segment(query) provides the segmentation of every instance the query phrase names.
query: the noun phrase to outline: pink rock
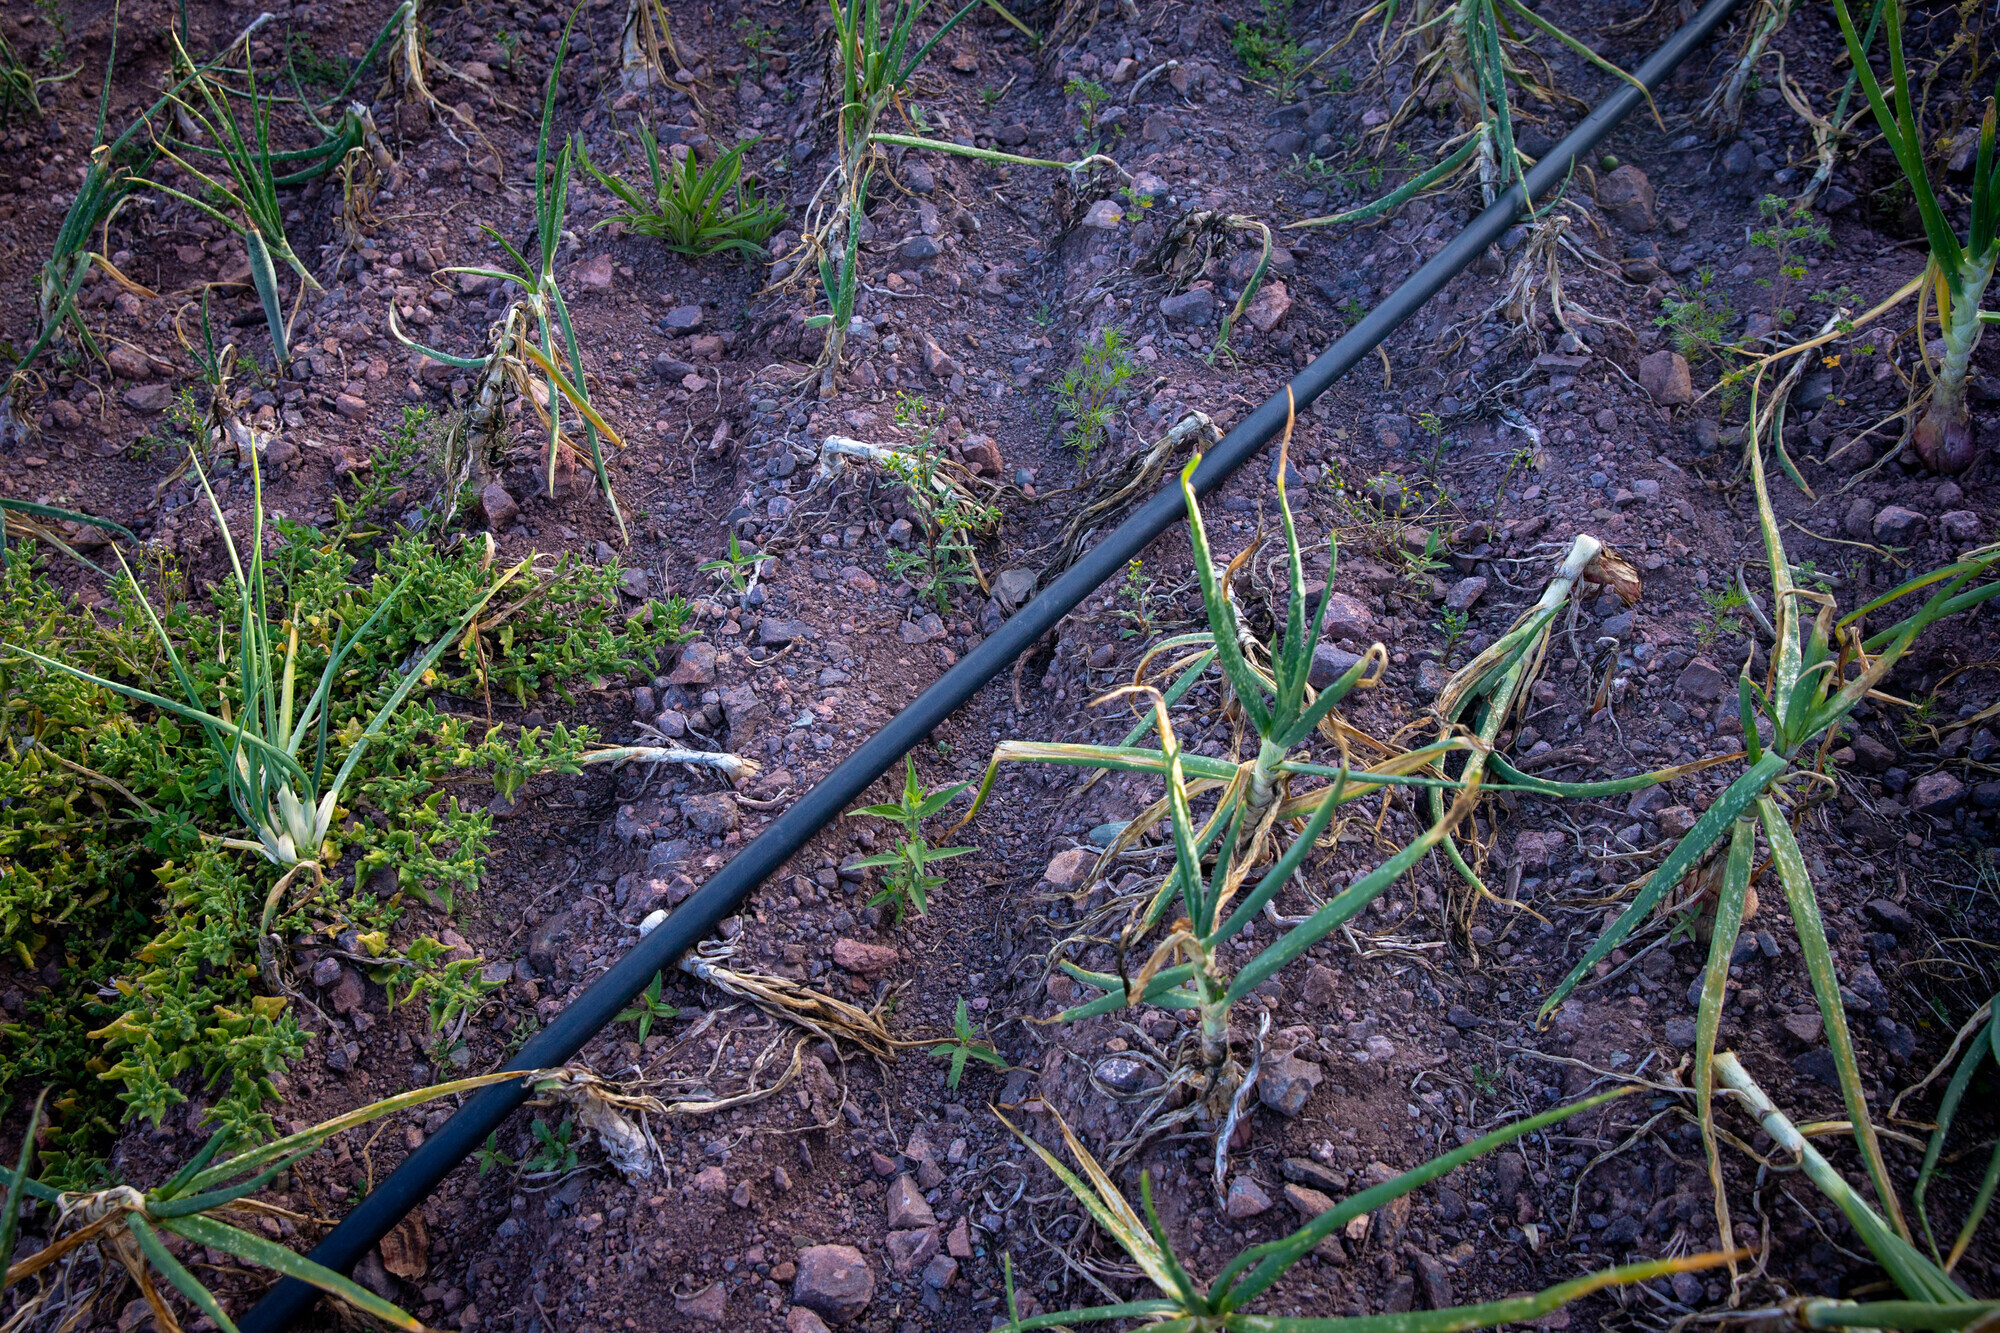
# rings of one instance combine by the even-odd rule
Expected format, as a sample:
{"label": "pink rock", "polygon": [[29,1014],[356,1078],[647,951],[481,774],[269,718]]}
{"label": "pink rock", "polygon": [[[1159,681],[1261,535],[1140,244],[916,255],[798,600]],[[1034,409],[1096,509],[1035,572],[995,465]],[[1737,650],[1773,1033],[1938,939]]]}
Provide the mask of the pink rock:
{"label": "pink rock", "polygon": [[866,976],[881,973],[894,966],[898,960],[898,953],[893,947],[866,943],[848,938],[841,938],[835,942],[832,952],[834,962],[843,969]]}

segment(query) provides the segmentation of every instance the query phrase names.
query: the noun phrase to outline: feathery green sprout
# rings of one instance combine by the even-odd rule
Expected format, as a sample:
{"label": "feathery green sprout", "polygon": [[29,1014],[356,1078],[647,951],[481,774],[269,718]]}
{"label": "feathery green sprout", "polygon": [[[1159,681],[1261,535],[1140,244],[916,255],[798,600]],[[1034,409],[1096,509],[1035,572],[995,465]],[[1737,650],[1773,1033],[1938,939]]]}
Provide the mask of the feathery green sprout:
{"label": "feathery green sprout", "polygon": [[[1302,762],[1291,755],[1317,731],[1346,745],[1332,710],[1354,688],[1378,683],[1387,655],[1379,643],[1315,698],[1307,685],[1327,601],[1308,619],[1302,559],[1285,489],[1282,451],[1278,492],[1289,561],[1289,601],[1278,641],[1268,649],[1269,670],[1257,661],[1268,651],[1241,623],[1229,584],[1236,568],[1218,571],[1190,480],[1201,459],[1197,453],[1182,474],[1193,560],[1210,630],[1166,640],[1153,653],[1198,648],[1205,655],[1174,688],[1182,691],[1211,661],[1218,666],[1258,745],[1254,758],[1242,761],[1189,753],[1178,740],[1165,697],[1149,686],[1125,686],[1103,698],[1142,696],[1153,716],[1121,746],[1007,741],[996,747],[968,820],[985,800],[1001,762],[1036,762],[1159,775],[1166,784],[1165,798],[1129,824],[1106,855],[1120,851],[1165,817],[1171,829],[1176,863],[1151,899],[1136,910],[1120,942],[1120,973],[1089,972],[1064,959],[1061,969],[1102,994],[1057,1015],[1064,1022],[1110,1013],[1140,1002],[1198,1013],[1199,1072],[1175,1075],[1203,1089],[1202,1103],[1186,1111],[1218,1122],[1229,1113],[1242,1077],[1230,1051],[1230,1015],[1239,1000],[1365,908],[1448,835],[1476,798],[1477,778],[1470,780],[1449,812],[1395,856],[1365,875],[1232,973],[1222,947],[1245,930],[1302,867],[1341,806],[1392,785],[1460,787],[1449,779],[1414,775],[1465,743],[1455,738],[1390,757],[1369,770]],[[1213,792],[1218,803],[1204,822],[1197,824],[1190,802]],[[1298,818],[1307,821],[1290,846],[1280,850],[1279,825]],[[1177,899],[1180,911],[1163,938],[1147,947],[1145,940],[1168,919]],[[1301,794],[1291,787],[1301,776],[1327,779],[1329,784]],[[1160,748],[1140,748],[1133,743],[1157,727]]]}
{"label": "feathery green sprout", "polygon": [[601,493],[623,535],[630,540],[605,461],[602,444],[621,445],[621,438],[592,405],[581,349],[555,273],[556,255],[562,242],[572,165],[579,151],[579,140],[566,141],[551,162],[549,153],[558,84],[579,7],[570,14],[545,84],[535,170],[535,201],[538,262],[532,263],[491,225],[483,229],[504,250],[514,266],[512,271],[458,266],[443,271],[479,275],[515,285],[523,291],[502,316],[493,348],[485,357],[462,357],[414,342],[398,327],[393,303],[389,311],[390,333],[397,341],[450,367],[477,372],[479,387],[467,420],[468,428],[495,440],[505,428],[503,393],[510,383],[547,424],[546,487],[554,495],[559,464],[570,446],[562,425],[564,402],[579,415],[590,461]]}
{"label": "feathery green sprout", "polygon": [[1919,298],[1919,330],[1927,321],[1925,308],[1934,292],[1944,355],[1933,368],[1930,401],[1912,431],[1912,445],[1925,463],[1939,472],[1958,473],[1970,467],[1977,450],[1967,398],[1968,366],[1986,322],[2000,321],[2000,312],[1981,312],[1980,302],[2000,260],[2000,174],[1994,163],[1996,108],[1989,97],[1981,122],[1969,195],[1971,203],[1964,240],[1956,236],[1930,180],[1923,135],[1912,108],[1912,87],[1903,52],[1903,6],[1901,0],[1885,0],[1884,26],[1891,83],[1886,95],[1867,59],[1866,48],[1844,0],[1835,0],[1835,12],[1857,75],[1877,123],[1913,194],[1929,247],[1926,281]]}
{"label": "feathery green sprout", "polygon": [[[219,1301],[162,1240],[161,1232],[313,1286],[397,1329],[423,1333],[424,1325],[402,1309],[349,1278],[256,1233],[231,1224],[234,1219],[293,1215],[253,1198],[280,1175],[318,1151],[334,1135],[427,1103],[498,1083],[549,1076],[562,1071],[492,1073],[439,1084],[388,1098],[239,1154],[222,1157],[233,1136],[222,1128],[166,1182],[144,1191],[123,1183],[84,1192],[62,1192],[30,1176],[27,1145],[17,1170],[0,1169],[0,1182],[10,1190],[7,1222],[0,1225],[0,1263],[10,1256],[20,1198],[50,1209],[56,1221],[49,1244],[0,1273],[0,1287],[27,1281],[73,1252],[94,1245],[104,1257],[103,1270],[130,1276],[163,1330],[181,1327],[156,1277],[226,1333],[236,1328]],[[15,1317],[40,1305],[53,1291],[45,1289],[20,1296]],[[260,999],[252,1003],[283,1006],[283,999]]]}
{"label": "feathery green sprout", "polygon": [[[2000,595],[2000,578],[1974,585],[2000,562],[2000,545],[1973,551],[1951,565],[1918,577],[1839,618],[1831,594],[1797,585],[1769,499],[1763,451],[1753,440],[1747,455],[1773,590],[1774,646],[1762,684],[1740,675],[1737,704],[1746,747],[1747,766],[1706,810],[1541,1007],[1543,1019],[1730,833],[1732,868],[1750,836],[1749,820],[1760,826],[1798,935],[1860,1154],[1897,1233],[1907,1240],[1908,1231],[1872,1124],[1816,894],[1792,831],[1793,813],[1813,790],[1832,781],[1826,762],[1833,729],[1895,667],[1930,624]],[[1731,871],[1723,881],[1708,975],[1697,1016],[1698,1038],[1711,1050],[1724,994],[1715,970],[1726,967],[1749,878]],[[1511,784],[1558,797],[1596,798],[1624,793],[1666,779],[1685,769],[1596,783],[1552,783],[1520,773],[1494,755],[1488,763]],[[1911,594],[1935,588],[1917,611],[1865,638],[1860,619]],[[1702,1119],[1709,1119],[1707,1091],[1700,1093]],[[1760,722],[1769,728],[1768,744],[1759,733]],[[1710,1138],[1711,1171],[1718,1171]],[[1808,623],[1805,607],[1817,608]]]}
{"label": "feathery green sprout", "polygon": [[[216,756],[233,807],[254,835],[254,840],[223,838],[224,845],[255,851],[286,871],[309,865],[316,869],[342,790],[367,747],[413,690],[426,682],[437,659],[465,632],[488,601],[525,568],[526,561],[503,574],[475,601],[454,630],[438,639],[411,667],[365,727],[355,737],[329,737],[328,726],[332,693],[345,657],[366,638],[407,586],[407,578],[358,629],[337,635],[317,685],[301,705],[297,697],[301,626],[289,616],[274,624],[267,585],[261,476],[252,453],[252,523],[247,566],[193,446],[189,454],[224,541],[237,606],[235,708],[225,693],[205,701],[159,615],[142,592],[137,599],[184,695],[179,701],[97,675],[16,644],[0,646],[49,670],[63,672],[191,722],[202,730]],[[347,755],[328,780],[329,740],[345,740]],[[136,590],[138,581],[119,554],[120,565]]]}
{"label": "feathery green sprout", "polygon": [[1708,1253],[1608,1267],[1531,1294],[1445,1309],[1347,1318],[1256,1315],[1245,1310],[1317,1246],[1332,1242],[1347,1225],[1492,1151],[1634,1091],[1627,1088],[1574,1103],[1501,1128],[1388,1181],[1350,1196],[1289,1235],[1238,1252],[1204,1290],[1175,1254],[1154,1205],[1151,1173],[1140,1174],[1142,1216],[1119,1192],[1109,1174],[1057,1116],[1064,1143],[1083,1174],[1064,1165],[1056,1155],[1001,1116],[1002,1120],[1071,1191],[1097,1224],[1128,1254],[1158,1295],[1100,1306],[1022,1317],[1015,1298],[1011,1254],[1002,1255],[1007,1309],[1006,1333],[1130,1319],[1150,1321],[1148,1327],[1192,1333],[1442,1333],[1535,1321],[1575,1300],[1599,1290],[1717,1266],[1731,1256]]}
{"label": "feathery green sprout", "polygon": [[577,164],[620,199],[629,211],[599,221],[593,229],[619,222],[629,232],[661,239],[671,250],[697,258],[731,250],[749,261],[764,255],[763,245],[785,220],[784,205],[760,197],[754,184],[743,180],[742,157],[757,141],[756,137],[736,144],[704,168],[690,149],[678,162],[669,154],[664,165],[657,138],[643,122],[637,132],[646,157],[651,187],[650,197],[617,176],[599,169],[578,140]]}

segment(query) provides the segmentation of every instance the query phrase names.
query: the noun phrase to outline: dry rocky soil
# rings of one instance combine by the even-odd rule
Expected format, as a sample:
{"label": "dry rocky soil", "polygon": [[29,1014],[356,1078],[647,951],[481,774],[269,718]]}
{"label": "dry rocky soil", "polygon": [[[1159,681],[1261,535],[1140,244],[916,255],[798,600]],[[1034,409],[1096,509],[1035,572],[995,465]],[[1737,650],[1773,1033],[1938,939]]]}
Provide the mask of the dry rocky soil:
{"label": "dry rocky soil", "polygon": [[[1058,173],[898,149],[880,175],[849,358],[830,397],[817,393],[808,287],[787,282],[796,227],[773,238],[774,266],[681,258],[648,239],[595,228],[614,201],[579,183],[559,263],[605,414],[626,437],[611,472],[633,530],[626,547],[584,470],[547,493],[531,443],[487,483],[467,523],[490,530],[502,560],[561,550],[624,566],[628,593],[697,597],[696,636],[654,676],[494,709],[504,722],[588,722],[619,738],[641,723],[764,766],[739,792],[704,773],[639,769],[540,779],[503,806],[483,887],[451,920],[415,915],[505,980],[451,1059],[437,1058],[421,1019],[335,959],[298,958],[321,1012],[276,1114],[288,1125],[507,1058],[516,1036],[561,1009],[638,935],[1007,616],[1053,561],[1066,522],[1103,479],[1191,410],[1227,429],[1453,236],[1477,208],[1476,184],[1422,198],[1373,225],[1281,231],[1264,288],[1218,355],[1219,327],[1255,262],[1242,232],[1175,286],[1148,264],[1175,218],[1199,208],[1283,224],[1371,197],[1354,153],[1409,93],[1411,64],[1375,65],[1359,37],[1280,103],[1231,51],[1238,4],[1130,2],[1027,12],[1060,36],[1042,50],[981,7],[917,73],[905,106],[934,136],[1058,156],[1099,140],[1134,180],[1073,193]],[[1008,768],[923,916],[886,916],[854,861],[889,845],[883,821],[850,816],[827,828],[718,932],[732,963],[873,1006],[907,1045],[890,1061],[824,1042],[683,974],[665,980],[675,1019],[607,1028],[580,1060],[688,1103],[787,1084],[742,1106],[653,1117],[651,1177],[626,1179],[588,1142],[567,1172],[459,1169],[360,1276],[432,1325],[472,1329],[987,1329],[1001,1309],[1001,1254],[1012,1254],[1025,1306],[1055,1309],[1133,1292],[1136,1275],[990,1108],[1052,1145],[1058,1113],[1099,1152],[1131,1130],[1182,1028],[1162,1014],[1044,1025],[1078,991],[1049,955],[1150,860],[1097,869],[1094,839],[1156,798],[1148,783]],[[1640,570],[1638,604],[1587,595],[1509,744],[1544,777],[1603,778],[1740,749],[1733,676],[1765,648],[1748,612],[1715,604],[1762,556],[1716,355],[1680,360],[1657,321],[1665,294],[1699,288],[1736,339],[1769,333],[1775,310],[1864,309],[1915,273],[1923,248],[1879,151],[1841,162],[1790,279],[1750,236],[1762,194],[1795,192],[1812,168],[1805,125],[1767,88],[1728,132],[1697,114],[1743,32],[1728,28],[1629,121],[1567,189],[1560,266],[1571,329],[1499,309],[1527,234],[1517,229],[1298,420],[1289,457],[1310,582],[1335,590],[1334,647],[1387,646],[1388,677],[1345,712],[1382,739],[1420,724],[1442,678],[1513,621],[1577,533],[1598,535]],[[1158,1138],[1119,1172],[1152,1171],[1169,1230],[1197,1275],[1336,1199],[1505,1121],[1621,1081],[1686,1079],[1702,942],[1652,927],[1538,1029],[1531,1016],[1638,877],[1735,771],[1726,765],[1628,800],[1508,805],[1492,830],[1489,869],[1528,910],[1462,907],[1450,868],[1426,863],[1239,1011],[1244,1045],[1267,1014],[1263,1079],[1217,1197],[1208,1138]],[[447,414],[469,384],[389,340],[388,308],[435,346],[476,350],[507,291],[439,270],[498,258],[482,223],[520,242],[531,224],[532,112],[565,15],[537,0],[438,0],[424,7],[436,89],[484,138],[381,90],[372,110],[394,157],[359,245],[344,241],[334,181],[287,194],[289,232],[326,289],[306,301],[287,378],[244,379],[247,416],[273,430],[266,504],[320,521],[409,405]],[[1994,723],[1961,724],[1995,700],[2000,633],[1990,607],[1940,631],[1890,683],[1923,712],[1864,706],[1839,744],[1840,788],[1801,827],[1880,1119],[1993,988],[2000,778]],[[1536,1289],[1615,1259],[1695,1251],[1714,1242],[1708,1181],[1685,1101],[1665,1092],[1626,1100],[1453,1174],[1302,1261],[1263,1308],[1324,1315],[1421,1308]],[[97,281],[83,304],[118,353],[108,372],[46,364],[0,448],[4,492],[106,514],[197,565],[220,555],[207,509],[150,441],[193,369],[174,317],[209,282],[249,361],[270,357],[233,238],[164,202],[120,214],[105,248],[151,299]],[[578,19],[557,125],[630,174],[641,115],[699,156],[754,134],[753,170],[799,216],[829,166],[831,50],[822,6],[667,4],[694,99],[619,89],[619,6],[593,0]],[[1790,548],[1852,605],[1995,534],[1994,453],[1949,480],[1901,458],[1892,424],[1916,348],[1889,330],[1814,369],[1794,400],[1791,452],[1817,499],[1773,480]],[[1130,717],[1089,701],[1129,676],[1147,638],[1198,620],[1184,533],[1149,549],[1130,593],[1107,586],[919,748],[927,786],[975,779],[1001,738],[1116,741]],[[888,573],[909,512],[892,483],[857,471],[815,480],[827,435],[896,444],[898,394],[942,408],[947,447],[994,491],[1002,519],[978,549],[988,580],[938,611]],[[85,152],[111,6],[67,5],[81,75],[7,130],[0,166],[0,316],[18,348],[35,325],[33,281]],[[1841,1111],[1790,921],[1769,891],[1740,948],[1722,1037],[1801,1121]],[[1771,1248],[1745,1299],[1852,1291],[1880,1279],[1838,1217],[1799,1177],[1760,1177],[1731,1165],[1741,1238]],[[290,1176],[278,1201],[332,1219],[444,1120],[436,1108],[344,1140]],[[1103,327],[1123,330],[1134,370],[1088,472],[1064,443],[1054,386]],[[1295,916],[1418,831],[1413,811],[1395,802],[1351,822],[1276,905]],[[1541,1327],[1651,1326],[1724,1299],[1721,1281],[1686,1275],[1548,1316]],[[281,4],[260,60],[295,33],[330,57],[358,55],[384,19],[381,0]],[[166,68],[167,5],[125,6],[111,120],[129,120]],[[1274,529],[1269,464],[1245,469],[1207,508],[1225,557]],[[1523,143],[1547,146],[1610,86],[1565,54]],[[1790,73],[1823,105],[1839,35],[1812,9],[1779,36]],[[972,1063],[955,1090],[930,1052],[960,1000],[1009,1067]],[[203,1135],[179,1113],[127,1131],[111,1158],[123,1170],[187,1154]],[[1673,6],[1637,7],[1592,43],[1631,66],[1671,31]],[[1236,743],[1212,681],[1182,705],[1184,740],[1210,754]],[[740,598],[700,571],[733,532],[772,559]],[[224,42],[253,12],[199,0],[188,8],[197,48]],[[1423,109],[1386,149],[1389,166],[1439,140],[1451,113]],[[1299,5],[1293,32],[1322,41],[1348,33],[1353,5]],[[1239,589],[1262,625],[1281,590],[1267,545]],[[1980,353],[1974,421],[1991,436],[2000,380]],[[1957,1270],[1977,1291],[1994,1289],[1990,1235]],[[493,1145],[515,1161],[535,1151],[527,1111]],[[1109,92],[1088,134],[1072,77]],[[215,1273],[233,1309],[260,1290],[249,1274]],[[46,37],[25,5],[6,19],[32,49]]]}

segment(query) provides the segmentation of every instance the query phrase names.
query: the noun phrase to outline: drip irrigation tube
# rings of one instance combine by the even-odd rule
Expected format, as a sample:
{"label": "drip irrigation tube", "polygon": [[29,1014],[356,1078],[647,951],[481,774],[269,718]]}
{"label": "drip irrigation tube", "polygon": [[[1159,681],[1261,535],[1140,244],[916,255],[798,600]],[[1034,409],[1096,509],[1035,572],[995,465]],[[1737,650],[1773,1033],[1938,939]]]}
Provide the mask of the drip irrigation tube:
{"label": "drip irrigation tube", "polygon": [[[563,1065],[662,971],[715,929],[744,899],[946,718],[1161,534],[1184,519],[1185,504],[1177,482],[1167,485],[791,806],[525,1045],[507,1068],[527,1070]],[[1531,199],[1565,180],[1574,165],[1646,99],[1638,87],[1623,83],[1526,176],[1526,196],[1517,184],[1289,383],[1299,409],[1305,409],[1515,224]],[[345,1273],[530,1095],[523,1085],[512,1082],[483,1088],[373,1190],[310,1253],[313,1261]],[[1281,390],[1255,409],[1210,451],[1192,480],[1197,494],[1208,495],[1269,443],[1287,422],[1287,397]],[[1712,0],[1634,72],[1650,92],[1731,13],[1740,0]],[[278,1333],[304,1312],[318,1295],[316,1288],[286,1277],[237,1323],[241,1333]]]}

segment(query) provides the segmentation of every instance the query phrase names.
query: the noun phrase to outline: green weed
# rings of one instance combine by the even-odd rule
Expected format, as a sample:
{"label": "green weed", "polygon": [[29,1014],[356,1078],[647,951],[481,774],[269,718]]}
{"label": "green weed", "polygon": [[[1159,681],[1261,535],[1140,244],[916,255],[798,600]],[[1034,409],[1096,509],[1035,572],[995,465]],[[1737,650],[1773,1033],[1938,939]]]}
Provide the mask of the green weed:
{"label": "green weed", "polygon": [[1069,370],[1055,388],[1059,413],[1070,422],[1063,439],[1077,454],[1081,465],[1087,472],[1091,457],[1107,438],[1107,426],[1116,407],[1119,390],[1136,372],[1122,330],[1112,326],[1102,328],[1097,337],[1084,344],[1077,366]]}
{"label": "green weed", "polygon": [[970,1023],[968,1001],[959,997],[954,1014],[952,1039],[933,1046],[930,1051],[932,1057],[950,1061],[945,1084],[954,1091],[959,1087],[968,1060],[975,1059],[1004,1071],[1008,1066],[989,1041],[977,1036]]}
{"label": "green weed", "polygon": [[1823,246],[1831,242],[1831,228],[1813,218],[1810,200],[1790,201],[1768,193],[1758,200],[1757,208],[1766,225],[1751,232],[1748,239],[1751,246],[1772,250],[1777,266],[1776,279],[1758,278],[1756,283],[1772,291],[1772,320],[1777,327],[1785,328],[1796,322],[1797,314],[1787,303],[1791,285],[1804,279],[1807,269],[1796,257],[1796,248],[1803,244]]}
{"label": "green weed", "polygon": [[888,552],[887,570],[942,613],[948,609],[954,590],[977,583],[972,539],[997,525],[999,509],[981,502],[948,481],[944,468],[946,458],[936,437],[943,413],[915,396],[899,394],[895,416],[897,423],[916,434],[915,442],[898,448],[896,456],[887,463],[902,483],[905,495],[918,519],[918,540],[906,548]]}
{"label": "green weed", "polygon": [[861,868],[886,869],[883,886],[870,900],[869,906],[892,904],[899,924],[906,909],[913,908],[920,917],[927,909],[929,891],[945,884],[944,878],[928,872],[931,864],[977,851],[973,846],[932,848],[922,832],[922,822],[940,812],[971,783],[964,782],[926,792],[916,776],[913,759],[906,755],[906,780],[898,801],[861,807],[856,813],[892,821],[902,830],[896,849],[854,863]]}
{"label": "green weed", "polygon": [[615,1016],[614,1022],[632,1022],[636,1024],[636,1040],[642,1044],[649,1038],[655,1022],[675,1018],[679,1013],[678,1008],[661,1000],[663,974],[658,972],[641,994],[636,1004]]}
{"label": "green weed", "polygon": [[1707,613],[1696,621],[1695,632],[1698,645],[1705,649],[1711,646],[1722,636],[1739,634],[1743,628],[1742,620],[1733,613],[1747,605],[1747,597],[1735,587],[1721,590],[1705,589],[1700,592]]}
{"label": "green weed", "polygon": [[531,1124],[532,1150],[519,1163],[525,1177],[560,1175],[575,1171],[579,1163],[579,1145],[575,1140],[575,1127],[571,1117],[565,1115],[553,1131],[543,1118],[537,1117]]}
{"label": "green weed", "polygon": [[744,180],[742,158],[757,138],[735,144],[704,168],[692,150],[676,161],[670,153],[663,162],[658,140],[643,122],[637,129],[649,171],[650,197],[614,175],[597,168],[580,138],[576,142],[577,163],[625,204],[628,211],[600,220],[592,230],[617,222],[633,233],[661,239],[670,250],[698,258],[729,251],[750,260],[764,256],[764,244],[786,219],[783,204],[761,198],[754,183]]}
{"label": "green weed", "polygon": [[1715,286],[1716,274],[1712,268],[1703,268],[1696,272],[1695,284],[1663,299],[1655,324],[1665,331],[1675,350],[1690,360],[1706,355],[1723,356],[1731,344],[1731,330],[1736,322],[1737,314],[1725,293]]}

